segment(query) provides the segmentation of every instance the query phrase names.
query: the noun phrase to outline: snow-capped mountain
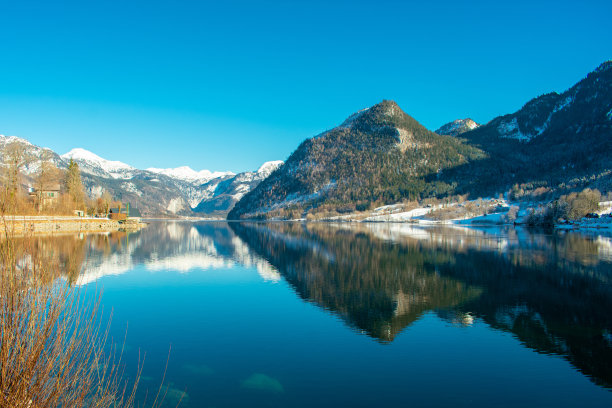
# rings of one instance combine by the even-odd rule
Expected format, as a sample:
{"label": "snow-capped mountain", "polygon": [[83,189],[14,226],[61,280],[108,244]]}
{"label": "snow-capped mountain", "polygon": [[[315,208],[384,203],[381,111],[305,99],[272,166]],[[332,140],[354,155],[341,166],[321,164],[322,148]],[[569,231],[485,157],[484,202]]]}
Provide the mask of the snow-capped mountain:
{"label": "snow-capped mountain", "polygon": [[118,179],[129,179],[133,177],[135,172],[137,169],[124,163],[117,161],[112,161],[104,159],[89,151],[82,148],[76,148],[61,156],[61,158],[68,162],[72,159],[73,161],[77,162],[81,171],[94,175],[102,177]]}
{"label": "snow-capped mountain", "polygon": [[29,177],[35,174],[38,170],[42,159],[50,160],[58,167],[63,167],[64,163],[60,156],[50,149],[34,145],[25,139],[14,136],[8,136],[0,135],[0,159],[0,166],[4,161],[4,157],[6,150],[9,145],[17,145],[23,154],[24,164],[21,170],[24,175]]}
{"label": "snow-capped mountain", "polygon": [[216,178],[235,175],[235,173],[227,171],[228,172],[216,171],[212,172],[209,170],[204,170],[196,171],[187,166],[180,166],[182,167],[164,169],[158,168],[147,168],[146,170],[151,172],[165,175],[169,177],[193,183],[203,184],[211,180]]}
{"label": "snow-capped mountain", "polygon": [[256,175],[258,177],[262,179],[263,179],[267,177],[284,163],[284,162],[279,160],[277,161],[272,161],[266,162],[257,170]]}
{"label": "snow-capped mountain", "polygon": [[123,162],[108,160],[82,148],[76,148],[61,156],[49,149],[34,145],[26,140],[13,136],[0,136],[0,157],[3,161],[8,145],[18,145],[24,156],[24,165],[21,172],[25,175],[24,184],[30,186],[43,158],[48,158],[59,168],[66,169],[71,159],[77,163],[81,171],[82,179],[87,195],[92,198],[100,197],[104,191],[108,191],[111,196],[139,208],[144,215],[151,216],[176,215],[194,215],[196,211],[199,215],[224,217],[238,200],[276,169],[282,162],[265,162],[257,171],[240,173],[204,170],[196,171],[186,166],[167,169],[150,168],[145,170],[138,169]]}
{"label": "snow-capped mountain", "polygon": [[235,203],[254,188],[282,165],[284,161],[271,161],[263,164],[257,171],[240,173],[232,177],[224,179],[220,182],[215,179],[202,186],[211,193],[210,196],[205,197],[193,211],[211,214],[225,214],[234,207]]}
{"label": "snow-capped mountain", "polygon": [[475,129],[481,126],[470,118],[465,119],[458,119],[444,125],[435,131],[435,133],[443,135],[456,136],[461,134]]}

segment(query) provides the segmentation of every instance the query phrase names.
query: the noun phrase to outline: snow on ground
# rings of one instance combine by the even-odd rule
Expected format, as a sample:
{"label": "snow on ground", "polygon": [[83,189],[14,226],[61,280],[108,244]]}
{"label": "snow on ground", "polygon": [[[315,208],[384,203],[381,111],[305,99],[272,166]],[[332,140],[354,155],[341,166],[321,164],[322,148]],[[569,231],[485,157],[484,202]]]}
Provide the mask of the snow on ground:
{"label": "snow on ground", "polygon": [[561,224],[556,226],[558,229],[569,230],[584,230],[597,229],[610,230],[612,233],[612,217],[608,215],[598,218],[584,218],[580,220],[574,222],[570,222],[565,224]]}
{"label": "snow on ground", "polygon": [[[509,209],[514,206],[502,199],[487,198],[459,204],[449,204],[444,208],[463,207],[470,203],[475,204],[479,201],[482,207],[475,211],[481,214],[492,208],[500,208],[496,212],[484,215],[466,215],[460,218],[454,218],[446,220],[434,220],[427,216],[432,212],[443,207],[442,205],[415,208],[404,212],[406,205],[401,203],[378,207],[368,213],[355,213],[327,218],[325,221],[379,223],[403,223],[424,225],[453,225],[459,228],[511,225],[515,223],[507,221],[506,217]],[[607,202],[600,202],[600,218],[584,218],[580,220],[554,226],[558,229],[590,233],[597,232],[606,235],[612,235],[612,201]],[[517,215],[517,223],[522,224],[532,209],[539,205],[536,203],[522,203]]]}
{"label": "snow on ground", "polygon": [[[409,221],[418,219],[422,222],[427,222],[423,217],[439,206],[433,207],[418,208],[407,211],[393,212],[398,210],[392,205],[389,206],[379,207],[373,211],[374,215],[368,217],[362,220],[368,222],[382,222],[386,221],[395,222]],[[389,211],[391,212],[384,212]]]}

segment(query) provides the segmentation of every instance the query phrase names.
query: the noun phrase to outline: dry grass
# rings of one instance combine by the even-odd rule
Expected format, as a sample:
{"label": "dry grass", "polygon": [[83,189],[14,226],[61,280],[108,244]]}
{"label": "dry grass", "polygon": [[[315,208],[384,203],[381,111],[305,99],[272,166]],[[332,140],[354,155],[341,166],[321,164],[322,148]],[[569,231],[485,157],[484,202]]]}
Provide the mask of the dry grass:
{"label": "dry grass", "polygon": [[[0,242],[0,407],[30,408],[55,407],[133,407],[144,358],[139,359],[138,369],[133,379],[126,379],[121,358],[124,349],[109,339],[110,316],[107,320],[102,317],[99,292],[92,294],[69,285],[58,265],[46,259],[34,250],[29,251],[27,242],[17,246],[9,231],[4,231],[4,238]],[[148,407],[161,407],[165,396],[161,385],[154,400]]]}

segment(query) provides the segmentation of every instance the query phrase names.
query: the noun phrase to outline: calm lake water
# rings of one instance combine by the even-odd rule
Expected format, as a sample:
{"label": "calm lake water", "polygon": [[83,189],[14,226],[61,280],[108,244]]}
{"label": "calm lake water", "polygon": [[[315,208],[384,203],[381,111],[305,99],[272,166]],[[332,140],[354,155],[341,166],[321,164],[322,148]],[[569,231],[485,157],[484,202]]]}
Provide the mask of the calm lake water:
{"label": "calm lake water", "polygon": [[282,223],[155,222],[138,233],[59,237],[52,241],[67,254],[69,280],[92,289],[102,288],[105,313],[113,308],[112,336],[122,340],[127,326],[127,373],[133,372],[139,350],[146,353],[141,389],[157,390],[171,346],[166,377],[169,407],[183,394],[183,407],[372,407],[376,406],[463,407],[612,407],[612,240],[564,233],[545,234],[511,229],[418,228],[410,225],[385,224],[341,225]]}

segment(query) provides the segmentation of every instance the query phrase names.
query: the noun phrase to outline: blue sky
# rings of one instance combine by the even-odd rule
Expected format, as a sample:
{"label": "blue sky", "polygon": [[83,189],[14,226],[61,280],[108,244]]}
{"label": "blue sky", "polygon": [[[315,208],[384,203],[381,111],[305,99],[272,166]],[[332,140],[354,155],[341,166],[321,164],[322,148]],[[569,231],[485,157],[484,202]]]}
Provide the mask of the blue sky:
{"label": "blue sky", "polygon": [[528,100],[542,93],[565,90],[612,56],[611,1],[560,2],[480,2],[308,1],[207,2],[203,1],[0,1],[0,134],[19,136],[62,153],[74,147],[83,147],[109,159],[120,160],[141,168],[188,165],[196,169],[241,171],[255,169],[264,161],[286,158],[302,140],[338,124],[351,113],[385,99],[394,99],[408,113],[432,130],[451,120],[468,116],[481,123],[519,108]]}

